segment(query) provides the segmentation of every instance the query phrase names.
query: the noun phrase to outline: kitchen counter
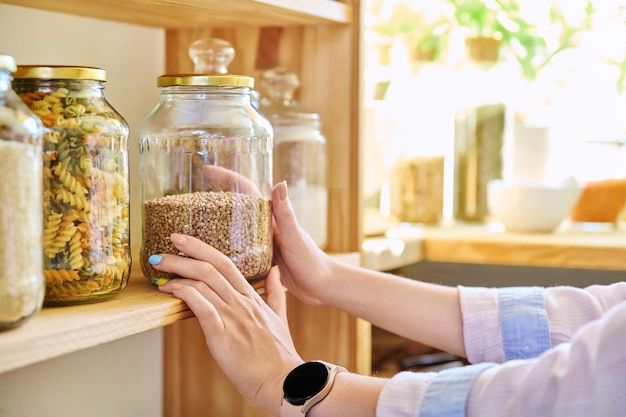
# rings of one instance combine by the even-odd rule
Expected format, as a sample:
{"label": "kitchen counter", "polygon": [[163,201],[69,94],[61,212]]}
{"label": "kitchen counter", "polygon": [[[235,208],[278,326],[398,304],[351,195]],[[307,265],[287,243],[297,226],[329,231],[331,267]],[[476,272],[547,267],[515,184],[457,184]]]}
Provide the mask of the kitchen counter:
{"label": "kitchen counter", "polygon": [[381,270],[391,270],[400,266],[421,261],[427,261],[489,264],[611,270],[626,270],[626,230],[620,229],[591,231],[587,230],[579,230],[565,226],[552,233],[508,233],[498,224],[452,224],[440,226],[405,227],[390,229],[384,237],[371,237],[364,240],[363,247],[363,261],[365,266]]}

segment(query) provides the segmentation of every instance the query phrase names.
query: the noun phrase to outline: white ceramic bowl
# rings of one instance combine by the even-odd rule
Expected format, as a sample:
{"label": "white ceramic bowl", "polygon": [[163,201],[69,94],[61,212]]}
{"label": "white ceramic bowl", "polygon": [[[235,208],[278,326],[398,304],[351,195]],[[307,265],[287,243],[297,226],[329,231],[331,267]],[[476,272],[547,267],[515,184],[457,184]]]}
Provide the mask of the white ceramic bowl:
{"label": "white ceramic bowl", "polygon": [[489,212],[493,219],[502,223],[508,231],[521,232],[552,232],[568,215],[576,202],[581,190],[575,179],[569,178],[558,184],[509,182],[502,180],[492,180],[488,185],[487,195]]}

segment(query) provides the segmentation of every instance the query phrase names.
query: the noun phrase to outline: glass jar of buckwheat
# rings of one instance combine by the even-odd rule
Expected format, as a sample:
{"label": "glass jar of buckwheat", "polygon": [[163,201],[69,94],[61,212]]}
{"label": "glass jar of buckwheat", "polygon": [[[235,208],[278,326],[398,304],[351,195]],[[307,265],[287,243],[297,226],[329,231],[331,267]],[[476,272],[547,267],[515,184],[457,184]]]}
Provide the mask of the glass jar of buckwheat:
{"label": "glass jar of buckwheat", "polygon": [[44,272],[46,283],[45,306],[69,305],[102,301],[110,298],[125,288],[129,278],[131,264],[129,234],[129,178],[128,147],[129,127],[125,120],[107,101],[103,93],[106,72],[101,68],[70,66],[19,66],[14,76],[13,87],[22,99],[43,123],[44,230],[43,234]]}
{"label": "glass jar of buckwheat", "polygon": [[194,236],[209,244],[229,257],[245,278],[253,284],[264,280],[272,264],[272,213],[271,206],[273,129],[269,122],[250,102],[254,79],[248,76],[228,74],[201,74],[161,75],[157,83],[161,91],[160,101],[139,127],[141,186],[143,208],[141,256],[140,262],[144,275],[156,285],[176,275],[159,272],[150,265],[149,257],[154,254],[180,254],[169,238],[173,232]]}

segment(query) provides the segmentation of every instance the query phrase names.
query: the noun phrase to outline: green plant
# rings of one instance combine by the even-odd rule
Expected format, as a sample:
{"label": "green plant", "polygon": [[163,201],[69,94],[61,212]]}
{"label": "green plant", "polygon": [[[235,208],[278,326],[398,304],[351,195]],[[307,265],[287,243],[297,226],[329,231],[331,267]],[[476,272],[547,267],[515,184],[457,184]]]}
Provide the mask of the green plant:
{"label": "green plant", "polygon": [[480,37],[493,37],[501,40],[501,48],[512,54],[517,61],[524,76],[528,79],[534,79],[540,70],[546,66],[554,56],[566,49],[576,46],[575,35],[581,31],[589,29],[591,17],[594,11],[591,0],[586,2],[585,11],[587,18],[582,27],[569,27],[562,14],[553,4],[550,9],[550,25],[558,26],[558,38],[549,44],[544,36],[538,33],[536,25],[522,18],[517,0],[448,0],[454,9],[454,15],[457,25],[467,29],[467,36]]}
{"label": "green plant", "polygon": [[434,5],[426,0],[422,6],[414,1],[397,1],[392,4],[387,0],[371,0],[369,8],[372,15],[376,17],[376,21],[370,28],[379,35],[390,39],[401,38],[413,52],[418,59],[436,60],[440,58],[447,44],[447,36],[452,26],[449,17],[439,11],[431,12]]}

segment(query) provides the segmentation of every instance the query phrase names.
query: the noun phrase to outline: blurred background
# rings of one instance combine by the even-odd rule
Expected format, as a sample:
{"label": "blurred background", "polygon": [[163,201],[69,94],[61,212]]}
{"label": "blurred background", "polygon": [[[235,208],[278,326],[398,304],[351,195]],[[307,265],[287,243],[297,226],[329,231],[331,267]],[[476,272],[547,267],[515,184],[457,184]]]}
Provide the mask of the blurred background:
{"label": "blurred background", "polygon": [[365,23],[366,171],[365,185],[366,207],[365,212],[366,234],[373,236],[396,222],[434,223],[427,206],[422,213],[406,213],[415,203],[405,200],[417,194],[433,196],[432,185],[407,187],[407,179],[419,171],[422,178],[431,170],[419,165],[415,158],[439,156],[443,163],[443,206],[429,209],[443,213],[435,222],[464,219],[455,207],[469,190],[459,190],[462,150],[459,119],[462,109],[484,103],[501,103],[506,122],[500,144],[481,155],[498,163],[499,177],[521,181],[557,181],[571,175],[583,183],[606,178],[623,178],[626,174],[623,145],[626,128],[626,2],[622,0],[485,0],[367,0]]}

